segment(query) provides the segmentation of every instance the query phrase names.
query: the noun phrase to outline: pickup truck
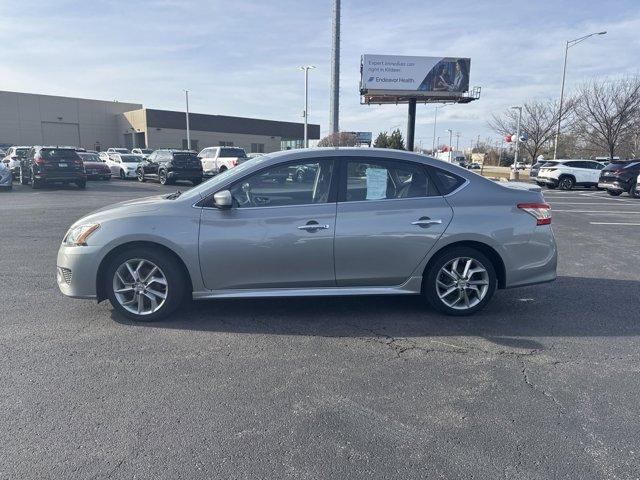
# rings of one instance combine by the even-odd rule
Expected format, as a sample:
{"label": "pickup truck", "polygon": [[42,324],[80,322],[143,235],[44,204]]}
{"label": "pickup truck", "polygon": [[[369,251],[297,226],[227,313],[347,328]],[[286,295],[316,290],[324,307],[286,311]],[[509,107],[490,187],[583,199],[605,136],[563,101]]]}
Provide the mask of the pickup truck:
{"label": "pickup truck", "polygon": [[247,160],[247,155],[244,149],[239,147],[206,147],[198,155],[201,161],[204,175],[209,176],[215,175],[237,166]]}

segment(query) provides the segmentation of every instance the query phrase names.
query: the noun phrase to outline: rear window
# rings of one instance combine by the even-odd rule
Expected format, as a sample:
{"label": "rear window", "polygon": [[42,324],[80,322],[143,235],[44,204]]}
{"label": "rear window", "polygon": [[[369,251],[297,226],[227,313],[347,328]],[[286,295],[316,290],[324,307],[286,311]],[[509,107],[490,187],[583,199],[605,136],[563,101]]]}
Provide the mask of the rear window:
{"label": "rear window", "polygon": [[561,162],[544,162],[546,163],[542,164],[542,167],[550,167],[558,165]]}
{"label": "rear window", "polygon": [[437,168],[433,168],[432,173],[434,174],[435,180],[437,184],[438,189],[442,195],[447,195],[451,193],[461,186],[465,181],[465,179],[454,174]]}
{"label": "rear window", "polygon": [[199,162],[199,158],[198,158],[197,154],[182,153],[174,153],[173,156],[173,161],[174,161],[178,163],[186,163],[191,162],[189,161]]}
{"label": "rear window", "polygon": [[19,148],[15,150],[15,155],[19,157],[25,157],[27,154],[29,149],[27,148]]}
{"label": "rear window", "polygon": [[81,158],[83,161],[90,162],[102,162],[98,154],[80,152],[78,154]]}
{"label": "rear window", "polygon": [[80,160],[78,153],[71,149],[42,149],[40,152],[40,157],[46,161],[58,161],[65,160],[69,161]]}
{"label": "rear window", "polygon": [[129,155],[123,154],[121,154],[120,157],[122,162],[129,163],[138,163],[141,161],[141,157],[135,155],[127,154]]}
{"label": "rear window", "polygon": [[232,148],[224,147],[226,148],[221,148],[219,156],[222,157],[229,157],[246,158],[246,152],[241,148]]}
{"label": "rear window", "polygon": [[615,171],[633,167],[639,163],[638,161],[630,162],[618,162],[614,161],[605,166],[603,170],[606,171]]}

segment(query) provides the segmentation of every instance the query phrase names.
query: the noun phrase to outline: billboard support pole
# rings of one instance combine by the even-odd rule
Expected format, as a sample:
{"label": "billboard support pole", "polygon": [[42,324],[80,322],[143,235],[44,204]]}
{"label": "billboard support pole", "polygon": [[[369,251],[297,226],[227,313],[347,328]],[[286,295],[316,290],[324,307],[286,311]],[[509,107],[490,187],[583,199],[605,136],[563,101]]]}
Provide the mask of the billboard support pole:
{"label": "billboard support pole", "polygon": [[417,98],[410,98],[408,105],[408,112],[407,135],[407,139],[406,150],[413,152],[414,149],[415,129],[416,114],[416,110]]}

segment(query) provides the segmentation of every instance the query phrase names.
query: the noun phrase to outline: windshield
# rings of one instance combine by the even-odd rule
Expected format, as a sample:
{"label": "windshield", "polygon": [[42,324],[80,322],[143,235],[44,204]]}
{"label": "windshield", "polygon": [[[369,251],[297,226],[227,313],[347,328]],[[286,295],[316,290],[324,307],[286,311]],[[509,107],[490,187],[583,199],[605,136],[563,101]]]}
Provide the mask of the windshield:
{"label": "windshield", "polygon": [[221,148],[219,157],[223,157],[227,158],[229,157],[246,158],[247,156],[245,151],[241,148],[231,148],[225,147],[227,148]]}
{"label": "windshield", "polygon": [[120,155],[121,161],[125,163],[138,163],[142,160],[139,156],[133,155],[129,155],[131,154],[126,155],[122,154],[124,155]]}
{"label": "windshield", "polygon": [[182,197],[189,199],[198,199],[216,191],[216,187],[220,186],[228,179],[241,174],[255,166],[267,160],[272,156],[269,155],[265,155],[250,159],[231,169],[229,169],[223,172],[182,194]]}
{"label": "windshield", "polygon": [[607,165],[602,169],[605,171],[614,171],[629,168],[639,163],[638,161],[631,162],[613,161]]}
{"label": "windshield", "polygon": [[83,161],[92,162],[102,162],[98,154],[79,152],[78,151],[78,155],[82,158]]}

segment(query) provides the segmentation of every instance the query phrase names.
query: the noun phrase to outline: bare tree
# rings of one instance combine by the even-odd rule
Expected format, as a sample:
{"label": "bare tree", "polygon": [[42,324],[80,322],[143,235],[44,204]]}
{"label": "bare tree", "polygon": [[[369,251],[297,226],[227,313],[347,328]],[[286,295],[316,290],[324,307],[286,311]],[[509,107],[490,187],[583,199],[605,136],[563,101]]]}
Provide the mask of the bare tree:
{"label": "bare tree", "polygon": [[331,133],[319,141],[318,146],[321,147],[354,147],[357,143],[357,138],[354,133],[346,132]]}
{"label": "bare tree", "polygon": [[[535,161],[538,156],[545,151],[554,138],[559,115],[559,108],[557,102],[550,100],[533,100],[523,104],[521,124],[521,135],[527,137],[525,141],[520,142],[521,148]],[[499,115],[494,114],[488,123],[493,130],[502,135],[516,134],[517,128],[518,114],[517,110],[509,109]],[[574,106],[573,98],[565,101],[562,114],[563,121],[572,113]]]}
{"label": "bare tree", "polygon": [[593,81],[586,84],[579,89],[575,106],[575,114],[574,131],[585,143],[605,152],[612,158],[618,153],[631,156],[637,149],[637,130],[640,125],[640,76],[634,76],[615,80]]}

